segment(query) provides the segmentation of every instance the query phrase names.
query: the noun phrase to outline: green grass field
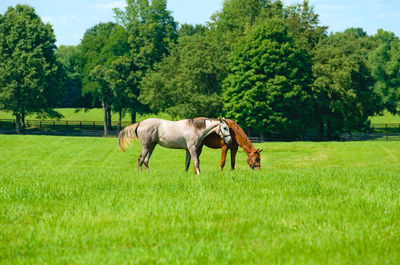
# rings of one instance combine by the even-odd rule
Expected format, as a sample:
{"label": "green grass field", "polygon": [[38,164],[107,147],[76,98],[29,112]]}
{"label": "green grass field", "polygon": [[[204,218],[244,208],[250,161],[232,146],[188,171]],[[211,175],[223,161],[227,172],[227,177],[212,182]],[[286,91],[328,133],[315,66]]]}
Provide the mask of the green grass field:
{"label": "green grass field", "polygon": [[117,149],[117,138],[93,138],[34,136],[0,136],[0,264],[400,264],[400,142],[263,143],[255,145],[264,149],[262,156],[262,171],[254,172],[245,163],[245,154],[240,150],[237,159],[237,170],[218,171],[220,150],[204,149],[201,158],[201,176],[184,172],[185,151],[157,147],[150,161],[151,172],[137,172],[137,159],[141,148],[137,142],[125,154]]}
{"label": "green grass field", "polygon": [[[84,109],[79,109],[79,111],[75,111],[78,109],[70,108],[64,108],[60,109],[55,109],[64,116],[61,120],[78,121],[103,121],[103,114],[102,109],[96,108],[85,111]],[[0,119],[15,119],[11,112],[0,111]],[[138,114],[136,118],[140,121],[154,116],[154,114],[150,114],[142,115]],[[172,119],[170,115],[163,113],[157,115],[157,117],[170,120]],[[28,121],[29,119],[34,120],[39,119],[34,115],[28,115],[26,118]],[[123,117],[123,121],[130,121],[130,116],[127,114]],[[112,118],[113,122],[118,120],[118,115],[113,113]]]}
{"label": "green grass field", "polygon": [[386,111],[382,115],[371,117],[370,119],[372,123],[400,123],[400,115],[394,115]]}

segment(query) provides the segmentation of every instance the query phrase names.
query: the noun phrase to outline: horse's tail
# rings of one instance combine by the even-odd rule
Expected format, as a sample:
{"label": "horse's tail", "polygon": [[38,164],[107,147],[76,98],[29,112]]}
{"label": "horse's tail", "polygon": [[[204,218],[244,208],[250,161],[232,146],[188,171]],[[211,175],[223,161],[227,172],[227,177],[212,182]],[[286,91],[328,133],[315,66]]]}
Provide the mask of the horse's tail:
{"label": "horse's tail", "polygon": [[138,139],[137,133],[136,131],[139,125],[139,123],[135,123],[124,128],[124,129],[120,131],[119,136],[119,148],[123,151],[125,152],[125,150],[131,139]]}

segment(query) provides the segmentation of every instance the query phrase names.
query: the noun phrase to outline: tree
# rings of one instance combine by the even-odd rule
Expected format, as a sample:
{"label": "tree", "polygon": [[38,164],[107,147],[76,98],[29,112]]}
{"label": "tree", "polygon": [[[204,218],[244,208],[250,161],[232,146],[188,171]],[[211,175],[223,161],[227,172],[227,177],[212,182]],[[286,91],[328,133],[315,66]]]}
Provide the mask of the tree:
{"label": "tree", "polygon": [[127,0],[127,5],[124,11],[120,9],[113,9],[120,24],[124,25],[127,30],[129,37],[128,41],[131,51],[131,55],[136,63],[145,68],[146,70],[152,68],[155,62],[159,62],[162,58],[168,54],[168,48],[170,44],[175,42],[177,38],[177,24],[172,17],[171,12],[167,10],[167,0]]}
{"label": "tree", "polygon": [[171,12],[167,10],[167,4],[166,0],[127,0],[127,5],[125,10],[118,9],[114,9],[115,14],[118,22],[124,26],[128,33],[129,57],[131,68],[131,72],[129,76],[130,83],[129,102],[129,107],[131,114],[131,119],[132,123],[136,122],[136,112],[143,112],[149,110],[137,100],[140,93],[141,81],[146,72],[152,69],[155,64],[168,55],[170,46],[175,43],[178,36],[177,31],[177,24],[172,17]]}
{"label": "tree", "polygon": [[222,11],[214,13],[212,17],[211,16],[212,23],[210,23],[211,28],[225,41],[225,45],[231,47],[242,37],[256,24],[266,19],[269,19],[273,17],[283,17],[283,5],[281,1],[263,0],[224,0]]}
{"label": "tree", "polygon": [[353,130],[364,130],[369,127],[368,121],[368,117],[374,115],[379,109],[379,97],[373,90],[373,83],[366,62],[366,42],[359,30],[351,29],[343,33],[332,34],[317,45],[314,56],[313,73],[315,80],[312,87],[313,89],[315,117],[318,124],[318,134],[321,139],[326,126],[328,138],[332,138],[342,132],[350,132]]}
{"label": "tree", "polygon": [[83,92],[92,94],[94,98],[100,101],[103,109],[104,117],[104,135],[108,135],[108,130],[111,126],[111,109],[113,97],[113,94],[108,82],[106,73],[112,61],[128,52],[127,35],[125,29],[121,26],[111,22],[109,23],[100,23],[88,30],[86,32],[81,44],[82,53],[84,54],[84,67]]}
{"label": "tree", "polygon": [[154,112],[165,111],[176,117],[195,117],[199,116],[216,117],[222,113],[222,82],[226,76],[225,71],[226,66],[224,60],[219,56],[221,47],[215,42],[205,36],[195,34],[191,36],[186,36],[179,38],[178,44],[173,47],[169,56],[164,58],[160,63],[155,66],[154,70],[148,73],[143,80],[140,99],[151,108]]}
{"label": "tree", "polygon": [[178,34],[179,37],[190,36],[197,34],[200,35],[205,35],[208,30],[209,29],[205,26],[200,24],[197,24],[194,26],[190,24],[184,24],[179,27]]}
{"label": "tree", "polygon": [[295,40],[300,46],[304,50],[311,54],[314,48],[318,42],[326,37],[326,31],[328,27],[319,25],[319,15],[314,12],[313,7],[309,6],[309,1],[304,0],[302,4],[297,4],[288,6],[285,10],[285,15],[284,16],[287,23],[290,31]]}
{"label": "tree", "polygon": [[106,72],[106,81],[107,81],[112,93],[112,107],[115,112],[119,113],[119,117],[118,126],[117,130],[119,131],[121,127],[121,119],[123,114],[125,110],[129,111],[131,115],[131,124],[136,122],[136,112],[142,112],[144,109],[143,105],[138,101],[139,90],[136,72],[128,55],[117,57],[114,61],[113,61]]}
{"label": "tree", "polygon": [[381,30],[378,30],[377,34],[373,37],[380,43],[378,47],[369,54],[369,63],[371,67],[371,74],[375,81],[374,88],[375,92],[381,96],[383,108],[384,108],[393,114],[400,113],[400,40],[393,33]]}
{"label": "tree", "polygon": [[16,129],[17,133],[21,133],[21,128],[23,124],[25,115],[32,113],[38,113],[42,115],[59,116],[59,114],[52,109],[62,100],[64,92],[63,85],[64,73],[54,54],[55,48],[55,37],[52,28],[50,24],[44,24],[33,8],[26,5],[18,5],[15,7],[9,7],[5,14],[0,17],[0,108],[4,110],[12,112],[16,119]]}
{"label": "tree", "polygon": [[113,61],[108,69],[105,74],[105,80],[107,81],[111,91],[113,100],[112,101],[112,106],[113,110],[119,114],[118,126],[117,130],[119,131],[121,127],[121,122],[124,109],[127,104],[128,106],[128,95],[130,68],[130,64],[129,60],[126,56],[122,56],[117,58]]}
{"label": "tree", "polygon": [[239,44],[233,54],[231,61],[231,72],[224,83],[224,109],[227,117],[235,119],[242,127],[264,133],[275,133],[289,137],[297,137],[304,133],[310,111],[309,106],[310,99],[309,90],[311,67],[305,57],[305,52],[300,49],[289,34],[289,30],[283,19],[272,19],[255,27]]}

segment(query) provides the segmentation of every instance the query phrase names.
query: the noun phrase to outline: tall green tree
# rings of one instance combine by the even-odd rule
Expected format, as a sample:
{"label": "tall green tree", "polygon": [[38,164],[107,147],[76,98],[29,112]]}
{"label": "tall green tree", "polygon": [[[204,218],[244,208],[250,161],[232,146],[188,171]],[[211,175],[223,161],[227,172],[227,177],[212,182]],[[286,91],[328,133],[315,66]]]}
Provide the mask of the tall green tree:
{"label": "tall green tree", "polygon": [[210,26],[228,47],[232,47],[240,38],[245,36],[248,31],[257,23],[273,17],[283,17],[283,5],[281,1],[263,0],[225,0],[221,11],[214,13],[211,18]]}
{"label": "tall green tree", "polygon": [[115,59],[108,68],[105,74],[105,79],[108,83],[112,94],[112,106],[113,110],[119,114],[118,125],[117,131],[119,131],[121,127],[121,122],[123,114],[125,107],[129,104],[128,99],[129,87],[130,65],[130,60],[126,56],[122,56]]}
{"label": "tall green tree", "polygon": [[320,25],[319,16],[314,10],[312,6],[310,6],[309,1],[305,0],[301,3],[295,4],[289,6],[285,8],[284,14],[285,20],[295,40],[300,46],[304,50],[311,54],[314,48],[318,43],[321,40],[327,37],[326,31],[328,27]]}
{"label": "tall green tree", "polygon": [[226,75],[225,71],[226,67],[225,62],[219,55],[221,46],[206,36],[196,34],[194,35],[181,37],[178,42],[171,50],[171,54],[156,65],[153,71],[149,72],[143,80],[140,99],[145,103],[149,105],[154,112],[165,111],[176,117],[195,117],[199,116],[216,117],[222,113],[222,82]]}
{"label": "tall green tree", "polygon": [[316,120],[318,124],[318,134],[321,139],[325,128],[329,138],[336,136],[342,132],[350,132],[353,130],[364,130],[369,127],[368,121],[368,117],[374,115],[379,109],[379,96],[373,91],[373,81],[366,63],[366,40],[359,30],[351,29],[343,33],[332,34],[318,44],[315,50],[313,69],[313,73],[315,80],[313,84],[314,107]]}
{"label": "tall green tree", "polygon": [[[221,11],[215,12],[211,17],[211,22],[207,24],[211,30],[206,34],[220,45],[222,53],[217,55],[226,61],[228,66],[229,59],[235,47],[240,40],[248,34],[255,25],[271,18],[276,17],[282,18],[284,9],[282,1],[264,0],[225,0]],[[225,69],[227,74],[229,69]]]}
{"label": "tall green tree", "polygon": [[162,58],[168,54],[168,48],[170,44],[175,42],[177,38],[177,24],[174,20],[169,10],[167,10],[167,0],[127,0],[127,5],[124,10],[118,9],[114,9],[115,14],[117,19],[120,24],[124,25],[127,30],[129,37],[128,42],[130,46],[132,58],[135,62],[146,69],[151,69],[155,62],[159,62]]}
{"label": "tall green tree", "polygon": [[307,123],[310,112],[309,105],[310,100],[309,89],[311,66],[305,56],[305,52],[298,47],[289,33],[289,29],[283,19],[271,19],[264,23],[257,25],[239,44],[233,54],[231,61],[231,71],[224,84],[224,109],[227,116],[234,119],[244,128],[268,134],[276,133],[289,137],[295,137],[303,134]]}
{"label": "tall green tree", "polygon": [[121,26],[111,22],[109,23],[100,23],[86,31],[86,32],[81,43],[81,50],[84,57],[84,63],[83,92],[92,94],[94,99],[100,100],[104,115],[104,135],[108,135],[108,131],[111,126],[111,116],[113,96],[107,77],[106,73],[113,60],[121,56],[124,56],[129,50],[127,40],[127,35],[125,29]]}
{"label": "tall green tree", "polygon": [[128,35],[129,53],[129,57],[131,68],[129,79],[130,86],[129,99],[129,108],[131,115],[131,119],[132,123],[136,122],[136,112],[143,112],[149,110],[137,100],[140,94],[141,81],[147,71],[151,70],[156,63],[169,54],[169,47],[176,42],[178,36],[177,31],[177,24],[174,20],[169,10],[167,10],[167,0],[127,0],[127,5],[125,10],[119,9],[114,9],[115,14],[118,22],[126,28]]}
{"label": "tall green tree", "polygon": [[117,112],[119,115],[118,128],[118,132],[121,127],[121,119],[123,114],[127,111],[131,114],[131,124],[136,122],[136,112],[142,112],[147,109],[143,105],[138,99],[139,92],[137,72],[135,70],[135,66],[129,56],[130,55],[125,55],[117,58],[113,61],[106,72],[106,80],[111,90],[113,99],[112,104],[113,111]]}
{"label": "tall green tree", "polygon": [[382,106],[387,110],[393,114],[400,113],[400,41],[398,37],[396,37],[394,33],[381,30],[378,30],[377,34],[372,37],[377,41],[379,46],[369,54],[369,64],[371,67],[371,74],[375,81],[374,88],[375,92],[379,94],[382,100]]}
{"label": "tall green tree", "polygon": [[22,123],[26,114],[37,113],[53,116],[58,114],[53,109],[62,99],[64,94],[63,85],[64,73],[54,54],[56,48],[55,43],[55,37],[51,25],[43,23],[32,7],[25,5],[18,5],[15,7],[9,7],[5,14],[0,16],[0,109],[12,112],[16,118],[16,129],[17,133],[21,133]]}

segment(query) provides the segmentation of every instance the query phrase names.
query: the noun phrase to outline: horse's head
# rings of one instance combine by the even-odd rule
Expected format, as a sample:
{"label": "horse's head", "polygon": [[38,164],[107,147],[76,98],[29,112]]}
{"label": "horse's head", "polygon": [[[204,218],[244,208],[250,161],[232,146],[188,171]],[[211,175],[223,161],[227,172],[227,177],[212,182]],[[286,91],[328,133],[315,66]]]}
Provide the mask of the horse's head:
{"label": "horse's head", "polygon": [[217,127],[215,132],[222,138],[227,145],[231,144],[232,140],[230,133],[229,127],[226,123],[224,118],[222,119],[220,119],[220,121]]}
{"label": "horse's head", "polygon": [[248,160],[247,158],[247,162],[251,168],[255,170],[259,170],[261,166],[260,165],[260,159],[261,161],[260,152],[264,149],[257,149],[257,150],[250,153]]}

